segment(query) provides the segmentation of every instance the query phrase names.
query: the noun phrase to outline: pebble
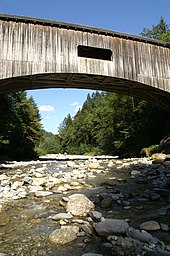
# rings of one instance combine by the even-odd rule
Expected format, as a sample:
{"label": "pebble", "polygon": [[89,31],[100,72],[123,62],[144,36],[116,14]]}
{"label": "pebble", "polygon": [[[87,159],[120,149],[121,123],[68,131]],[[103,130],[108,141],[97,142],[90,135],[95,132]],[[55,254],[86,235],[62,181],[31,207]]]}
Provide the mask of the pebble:
{"label": "pebble", "polygon": [[152,221],[143,222],[145,223],[140,224],[140,229],[142,229],[148,231],[153,231],[160,230],[160,226],[158,222],[154,221],[150,220]]}
{"label": "pebble", "polygon": [[164,231],[169,231],[170,229],[168,224],[160,223],[161,230]]}
{"label": "pebble", "polygon": [[39,192],[35,192],[35,196],[38,197],[43,197],[48,196],[53,194],[53,192],[45,191],[37,191]]}
{"label": "pebble", "polygon": [[92,218],[94,218],[96,220],[101,220],[102,216],[102,213],[101,213],[97,211],[92,211],[91,216],[92,214]]}
{"label": "pebble", "polygon": [[93,229],[91,225],[89,224],[85,224],[81,226],[82,229],[86,234],[91,235],[93,231]]}
{"label": "pebble", "polygon": [[80,256],[103,256],[103,254],[90,253],[86,253],[82,255]]}
{"label": "pebble", "polygon": [[168,211],[168,208],[166,206],[165,208],[161,208],[158,210],[158,214],[161,216],[163,216],[167,215]]}

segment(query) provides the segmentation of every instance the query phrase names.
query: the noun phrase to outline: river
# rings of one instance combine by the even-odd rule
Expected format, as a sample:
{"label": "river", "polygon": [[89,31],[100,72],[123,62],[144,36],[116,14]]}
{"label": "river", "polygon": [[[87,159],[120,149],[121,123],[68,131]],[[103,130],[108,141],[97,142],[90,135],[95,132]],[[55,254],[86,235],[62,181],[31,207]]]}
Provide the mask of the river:
{"label": "river", "polygon": [[[102,214],[103,218],[126,220],[133,228],[138,229],[141,224],[147,221],[154,221],[161,225],[159,229],[148,231],[155,237],[164,243],[164,249],[168,250],[170,243],[170,196],[170,166],[169,162],[158,164],[153,164],[151,159],[147,158],[133,159],[119,159],[108,157],[99,158],[95,157],[68,157],[64,156],[56,159],[51,158],[28,162],[10,162],[0,165],[0,196],[1,200],[0,207],[0,255],[41,256],[45,255],[54,256],[80,256],[86,253],[96,253],[106,256],[114,255],[112,248],[105,246],[106,238],[100,236],[94,231],[90,234],[87,232],[79,232],[77,239],[70,243],[58,246],[54,244],[49,240],[49,236],[55,229],[68,224],[73,223],[74,218],[70,221],[66,220],[54,221],[52,216],[56,214],[65,212],[65,206],[69,195],[77,193],[85,194],[95,205],[95,210]],[[86,220],[91,217],[77,217],[80,219]],[[129,255],[123,253],[119,255]]]}

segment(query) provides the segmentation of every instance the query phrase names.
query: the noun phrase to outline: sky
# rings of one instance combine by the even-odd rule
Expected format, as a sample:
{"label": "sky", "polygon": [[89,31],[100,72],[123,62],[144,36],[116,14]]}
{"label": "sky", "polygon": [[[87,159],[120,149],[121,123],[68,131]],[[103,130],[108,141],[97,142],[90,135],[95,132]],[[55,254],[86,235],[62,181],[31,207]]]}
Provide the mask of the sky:
{"label": "sky", "polygon": [[[143,31],[143,28],[150,28],[159,23],[160,17],[163,17],[168,24],[170,24],[170,0],[89,0],[82,1],[78,0],[4,0],[0,0],[0,14],[11,14],[59,21],[90,26],[98,28],[106,29],[138,35]],[[39,108],[44,129],[49,132],[57,133],[59,127],[65,117],[69,114],[73,117],[80,108],[86,99],[88,93],[92,93],[92,91],[79,89],[45,89],[41,90],[36,90],[28,91],[28,96],[33,96],[33,97]]]}

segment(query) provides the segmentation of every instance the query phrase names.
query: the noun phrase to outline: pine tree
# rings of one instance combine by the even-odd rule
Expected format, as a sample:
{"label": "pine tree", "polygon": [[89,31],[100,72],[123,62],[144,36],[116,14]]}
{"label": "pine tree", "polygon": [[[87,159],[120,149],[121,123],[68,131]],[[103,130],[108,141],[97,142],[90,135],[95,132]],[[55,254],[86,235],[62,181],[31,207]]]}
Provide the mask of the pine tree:
{"label": "pine tree", "polygon": [[159,23],[156,25],[152,25],[152,29],[150,29],[144,28],[142,33],[140,34],[143,36],[144,36],[155,39],[161,40],[166,42],[170,42],[170,27],[165,21],[163,17],[161,17]]}

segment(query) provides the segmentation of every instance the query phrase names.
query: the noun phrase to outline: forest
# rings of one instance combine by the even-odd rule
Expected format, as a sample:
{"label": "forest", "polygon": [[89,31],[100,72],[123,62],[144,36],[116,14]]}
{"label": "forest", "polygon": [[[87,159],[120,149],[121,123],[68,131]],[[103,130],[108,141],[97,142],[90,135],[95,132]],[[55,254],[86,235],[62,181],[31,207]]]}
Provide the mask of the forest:
{"label": "forest", "polygon": [[[64,119],[58,130],[58,135],[46,132],[43,128],[41,122],[41,117],[37,106],[32,97],[27,98],[27,93],[23,91],[13,93],[0,95],[0,158],[25,159],[37,158],[40,155],[55,153],[84,154],[88,154],[92,155],[101,154],[117,155],[123,157],[140,156],[142,148],[148,148],[150,153],[159,151],[158,146],[161,139],[170,133],[170,121],[169,114],[166,110],[162,109],[158,106],[133,97],[120,95],[113,93],[96,91],[88,95],[86,100],[83,105],[82,109],[78,111],[76,115],[72,118],[69,113]],[[140,35],[164,41],[170,42],[170,27],[162,17],[157,25],[152,25],[151,29],[144,28]]]}

